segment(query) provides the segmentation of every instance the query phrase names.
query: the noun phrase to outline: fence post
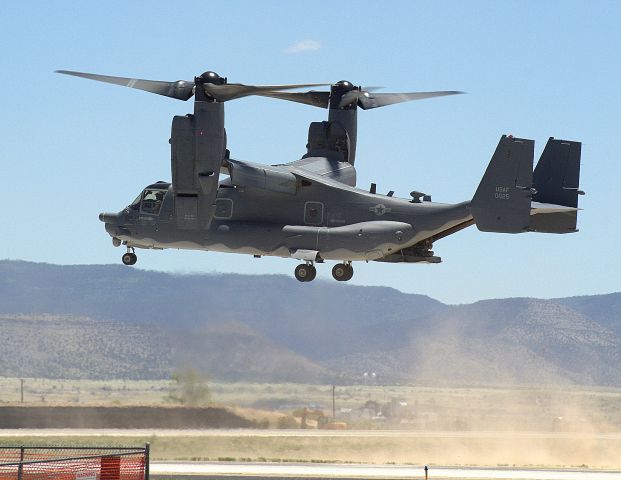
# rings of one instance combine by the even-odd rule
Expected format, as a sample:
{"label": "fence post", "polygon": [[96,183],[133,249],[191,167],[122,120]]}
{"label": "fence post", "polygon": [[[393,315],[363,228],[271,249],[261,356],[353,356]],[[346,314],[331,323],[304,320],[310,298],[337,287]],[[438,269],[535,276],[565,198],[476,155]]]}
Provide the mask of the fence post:
{"label": "fence post", "polygon": [[25,447],[22,446],[20,449],[20,460],[18,468],[18,480],[22,480],[23,476],[23,464],[25,452]]}
{"label": "fence post", "polygon": [[150,444],[148,441],[145,445],[145,471],[144,469],[145,480],[149,480],[149,474],[150,454]]}

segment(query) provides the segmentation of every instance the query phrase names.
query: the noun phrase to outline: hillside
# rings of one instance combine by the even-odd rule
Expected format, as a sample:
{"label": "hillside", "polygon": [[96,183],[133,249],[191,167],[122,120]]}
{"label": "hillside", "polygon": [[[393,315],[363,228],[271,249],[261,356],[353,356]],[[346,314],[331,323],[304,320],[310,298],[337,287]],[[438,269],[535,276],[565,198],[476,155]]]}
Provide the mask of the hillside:
{"label": "hillside", "polygon": [[28,315],[0,314],[0,376],[19,377],[80,378],[161,378],[169,374],[172,357],[172,344],[160,328],[151,329],[106,321],[99,321],[86,317],[67,315]]}
{"label": "hillside", "polygon": [[0,376],[42,376],[80,378],[165,378],[176,365],[191,364],[220,380],[300,381],[311,382],[360,380],[363,372],[376,372],[383,381],[465,384],[498,383],[577,383],[621,386],[621,293],[550,300],[528,299],[487,300],[468,305],[449,306],[422,295],[404,294],[393,289],[321,282],[304,285],[282,276],[208,275],[173,275],[118,266],[64,266],[0,260]]}

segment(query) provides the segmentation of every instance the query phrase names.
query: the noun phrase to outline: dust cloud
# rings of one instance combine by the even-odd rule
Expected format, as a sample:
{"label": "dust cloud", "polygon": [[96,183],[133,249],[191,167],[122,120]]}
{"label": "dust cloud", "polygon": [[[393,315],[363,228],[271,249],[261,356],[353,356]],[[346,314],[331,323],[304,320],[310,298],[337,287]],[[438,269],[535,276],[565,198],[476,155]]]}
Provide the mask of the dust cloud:
{"label": "dust cloud", "polygon": [[475,332],[465,332],[458,325],[446,322],[431,335],[426,334],[424,344],[414,340],[407,350],[409,382],[418,385],[407,400],[412,409],[410,414],[401,419],[400,427],[408,430],[400,440],[385,450],[379,448],[366,459],[378,462],[396,462],[431,463],[444,465],[537,466],[579,466],[621,468],[621,391],[613,388],[579,386],[574,383],[570,373],[561,366],[550,361],[543,350],[538,354],[536,348],[526,350],[522,343],[510,338],[492,342],[481,341]]}

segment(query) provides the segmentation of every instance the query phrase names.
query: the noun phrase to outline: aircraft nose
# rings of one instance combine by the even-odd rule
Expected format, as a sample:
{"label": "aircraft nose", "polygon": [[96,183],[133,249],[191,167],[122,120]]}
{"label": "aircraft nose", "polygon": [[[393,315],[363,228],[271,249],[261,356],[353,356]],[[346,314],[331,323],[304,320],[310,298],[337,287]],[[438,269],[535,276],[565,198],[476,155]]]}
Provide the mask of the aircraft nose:
{"label": "aircraft nose", "polygon": [[118,224],[119,220],[119,215],[116,213],[105,213],[105,212],[99,214],[99,220],[105,223],[114,225]]}

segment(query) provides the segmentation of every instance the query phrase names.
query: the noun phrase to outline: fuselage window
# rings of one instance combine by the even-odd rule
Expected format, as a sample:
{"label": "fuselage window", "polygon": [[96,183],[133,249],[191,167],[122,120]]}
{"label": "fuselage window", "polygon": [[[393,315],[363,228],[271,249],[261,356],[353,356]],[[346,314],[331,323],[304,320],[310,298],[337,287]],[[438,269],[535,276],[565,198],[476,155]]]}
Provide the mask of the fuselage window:
{"label": "fuselage window", "polygon": [[315,225],[319,225],[323,223],[323,211],[324,207],[323,203],[319,202],[306,202],[305,205],[304,215],[304,219],[305,223]]}
{"label": "fuselage window", "polygon": [[141,213],[157,215],[159,214],[164,197],[167,191],[163,190],[149,189],[145,189],[142,196],[141,207]]}

